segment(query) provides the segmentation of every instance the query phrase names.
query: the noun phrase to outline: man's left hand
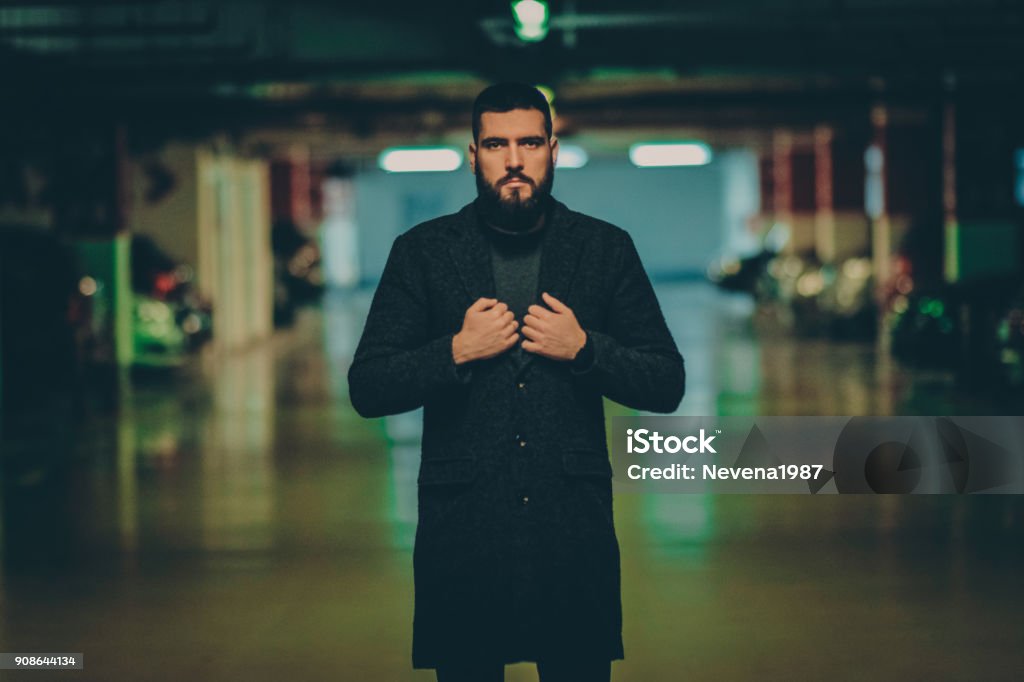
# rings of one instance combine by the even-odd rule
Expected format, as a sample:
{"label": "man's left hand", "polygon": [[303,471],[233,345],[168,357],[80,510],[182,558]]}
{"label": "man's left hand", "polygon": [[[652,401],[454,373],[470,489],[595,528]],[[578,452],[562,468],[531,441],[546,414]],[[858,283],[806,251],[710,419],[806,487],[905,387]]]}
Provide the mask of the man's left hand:
{"label": "man's left hand", "polygon": [[578,323],[572,310],[563,303],[544,291],[541,295],[545,303],[550,306],[550,310],[538,305],[531,305],[523,319],[524,324],[520,331],[526,337],[521,344],[523,349],[552,359],[568,361],[573,360],[586,343],[586,334]]}

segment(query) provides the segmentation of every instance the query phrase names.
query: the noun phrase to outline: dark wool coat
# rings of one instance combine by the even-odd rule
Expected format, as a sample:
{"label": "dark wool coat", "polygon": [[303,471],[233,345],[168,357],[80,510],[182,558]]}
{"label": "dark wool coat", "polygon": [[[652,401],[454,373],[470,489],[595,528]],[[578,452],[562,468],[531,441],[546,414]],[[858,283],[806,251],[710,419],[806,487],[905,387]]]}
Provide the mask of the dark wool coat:
{"label": "dark wool coat", "polygon": [[380,417],[423,407],[422,459],[419,476],[419,515],[414,554],[415,596],[413,666],[421,668],[472,658],[517,662],[564,656],[622,659],[619,551],[613,524],[611,481],[602,396],[639,411],[672,412],[684,394],[684,365],[629,234],[620,228],[573,211],[555,201],[546,231],[538,288],[568,305],[589,337],[594,352],[592,365],[576,370],[567,363],[532,354],[518,371],[506,354],[455,366],[451,345],[469,306],[480,297],[494,297],[495,287],[488,243],[478,227],[475,205],[414,227],[394,241],[348,376],[352,405],[363,417]]}

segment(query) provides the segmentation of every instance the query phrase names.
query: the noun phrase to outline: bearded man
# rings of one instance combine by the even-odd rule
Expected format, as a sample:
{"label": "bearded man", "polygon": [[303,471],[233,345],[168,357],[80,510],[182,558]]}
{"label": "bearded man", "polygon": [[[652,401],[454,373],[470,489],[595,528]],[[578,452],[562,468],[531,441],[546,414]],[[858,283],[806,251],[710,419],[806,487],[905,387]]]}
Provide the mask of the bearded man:
{"label": "bearded man", "polygon": [[371,418],[423,408],[422,456],[418,481],[419,515],[414,554],[415,595],[412,661],[415,668],[435,668],[439,682],[489,682],[502,680],[505,663],[536,661],[542,682],[608,682],[612,660],[623,659],[619,548],[615,532],[603,397],[638,410],[666,413],[676,410],[686,389],[684,364],[629,234],[620,228],[571,210],[551,196],[558,149],[546,98],[531,85],[504,83],[484,89],[474,102],[469,156],[479,197],[458,212],[413,227],[394,241],[348,375],[351,401],[358,414]]}

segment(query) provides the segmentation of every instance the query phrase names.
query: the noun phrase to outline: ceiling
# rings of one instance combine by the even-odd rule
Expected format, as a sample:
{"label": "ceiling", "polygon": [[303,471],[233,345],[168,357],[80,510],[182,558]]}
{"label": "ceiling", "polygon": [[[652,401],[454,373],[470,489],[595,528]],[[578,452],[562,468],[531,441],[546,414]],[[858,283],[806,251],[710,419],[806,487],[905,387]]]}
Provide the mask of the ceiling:
{"label": "ceiling", "polygon": [[868,106],[876,98],[925,102],[953,88],[1018,100],[1024,69],[1024,3],[995,0],[696,0],[691,2],[582,0],[551,2],[551,33],[540,43],[526,44],[515,38],[508,2],[330,2],[326,0],[155,0],[148,2],[65,0],[23,2],[0,0],[0,87],[16,110],[27,116],[66,114],[69,101],[81,115],[91,111],[153,121],[240,121],[309,127],[342,126],[356,134],[412,125],[440,131],[463,125],[469,101],[487,81],[510,79],[549,84],[557,93],[556,104],[574,126],[612,126],[623,124],[669,126],[682,114],[693,125],[762,125],[826,118]]}

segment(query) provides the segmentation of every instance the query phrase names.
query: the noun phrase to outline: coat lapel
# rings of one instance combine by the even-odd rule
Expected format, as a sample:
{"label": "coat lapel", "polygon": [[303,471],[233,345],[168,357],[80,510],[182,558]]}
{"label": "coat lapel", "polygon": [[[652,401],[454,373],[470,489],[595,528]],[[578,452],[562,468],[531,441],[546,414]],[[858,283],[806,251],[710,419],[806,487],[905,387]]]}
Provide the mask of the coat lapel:
{"label": "coat lapel", "polygon": [[[567,305],[572,283],[584,245],[583,234],[574,217],[564,204],[556,201],[551,214],[551,230],[546,236],[541,257],[536,303],[546,307],[541,294],[545,292]],[[533,353],[527,353],[525,361],[518,371],[521,375],[538,356]]]}
{"label": "coat lapel", "polygon": [[570,289],[580,258],[584,246],[583,235],[577,224],[574,216],[565,205],[556,201],[551,216],[552,220],[551,231],[546,237],[541,258],[537,295],[537,302],[543,304],[541,293],[546,292],[563,302],[567,302]]}
{"label": "coat lapel", "polygon": [[[578,226],[573,213],[561,202],[555,201],[543,245],[536,297],[536,304],[545,305],[540,293],[545,292],[566,303],[584,244],[584,235]],[[475,203],[470,203],[458,213],[457,230],[460,236],[449,245],[450,256],[459,273],[466,296],[466,308],[480,297],[495,297],[496,290],[489,246],[484,235],[480,233]],[[524,362],[518,372],[523,372],[537,356],[532,353],[526,353]]]}
{"label": "coat lapel", "polygon": [[452,240],[448,247],[450,256],[457,270],[462,283],[466,299],[466,308],[481,297],[494,297],[496,290],[489,246],[476,225],[477,215],[475,204],[472,202],[459,211],[455,225],[456,238]]}

